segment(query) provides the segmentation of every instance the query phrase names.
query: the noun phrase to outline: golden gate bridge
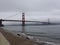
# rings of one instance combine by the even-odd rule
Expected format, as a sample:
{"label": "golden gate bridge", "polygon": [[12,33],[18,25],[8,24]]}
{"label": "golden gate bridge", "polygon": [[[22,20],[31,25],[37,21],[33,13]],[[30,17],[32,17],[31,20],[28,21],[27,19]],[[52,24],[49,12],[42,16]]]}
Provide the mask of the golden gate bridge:
{"label": "golden gate bridge", "polygon": [[47,21],[49,22],[47,22],[35,21],[25,20],[25,14],[26,13],[22,12],[22,20],[12,20],[4,19],[0,19],[0,27],[5,26],[1,23],[4,21],[8,22],[7,21],[13,22],[11,21],[16,22],[22,22],[22,26],[25,26],[25,22],[36,22],[44,24],[50,24],[49,20]]}

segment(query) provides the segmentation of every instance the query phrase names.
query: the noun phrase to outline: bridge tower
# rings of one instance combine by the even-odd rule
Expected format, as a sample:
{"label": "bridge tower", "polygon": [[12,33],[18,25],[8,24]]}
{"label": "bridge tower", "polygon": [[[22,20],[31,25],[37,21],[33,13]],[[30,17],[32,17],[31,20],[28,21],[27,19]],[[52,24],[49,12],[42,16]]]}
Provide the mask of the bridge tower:
{"label": "bridge tower", "polygon": [[25,13],[23,11],[22,16],[22,33],[25,33]]}
{"label": "bridge tower", "polygon": [[25,13],[23,11],[22,16],[22,26],[25,26]]}
{"label": "bridge tower", "polygon": [[2,21],[2,19],[0,19],[0,27],[2,27],[3,26]]}
{"label": "bridge tower", "polygon": [[50,24],[50,19],[48,17],[48,24]]}

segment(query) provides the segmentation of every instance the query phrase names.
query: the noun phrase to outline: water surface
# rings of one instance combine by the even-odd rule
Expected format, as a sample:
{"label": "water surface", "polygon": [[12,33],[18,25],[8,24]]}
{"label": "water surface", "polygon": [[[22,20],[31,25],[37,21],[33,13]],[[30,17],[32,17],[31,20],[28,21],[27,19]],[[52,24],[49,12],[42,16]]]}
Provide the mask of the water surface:
{"label": "water surface", "polygon": [[23,27],[18,25],[17,26],[13,25],[15,26],[11,25],[9,26],[8,24],[6,27],[6,24],[3,28],[8,30],[9,31],[13,32],[17,34],[17,33],[22,32],[22,29],[25,33],[29,33],[35,37],[40,39],[41,40],[52,42],[60,43],[60,25],[36,25],[38,26],[34,25],[30,26],[32,25]]}

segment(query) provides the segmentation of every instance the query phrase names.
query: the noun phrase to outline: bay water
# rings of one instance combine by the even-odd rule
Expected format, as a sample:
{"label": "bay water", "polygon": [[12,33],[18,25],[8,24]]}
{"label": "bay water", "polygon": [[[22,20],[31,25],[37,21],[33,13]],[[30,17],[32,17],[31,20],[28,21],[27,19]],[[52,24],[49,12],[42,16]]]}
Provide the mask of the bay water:
{"label": "bay water", "polygon": [[33,36],[40,39],[40,40],[48,42],[60,43],[60,25],[29,25],[22,27],[24,26],[18,25],[6,25],[3,27],[1,27],[9,31],[16,33],[16,34],[22,32],[23,31],[28,34],[28,33]]}

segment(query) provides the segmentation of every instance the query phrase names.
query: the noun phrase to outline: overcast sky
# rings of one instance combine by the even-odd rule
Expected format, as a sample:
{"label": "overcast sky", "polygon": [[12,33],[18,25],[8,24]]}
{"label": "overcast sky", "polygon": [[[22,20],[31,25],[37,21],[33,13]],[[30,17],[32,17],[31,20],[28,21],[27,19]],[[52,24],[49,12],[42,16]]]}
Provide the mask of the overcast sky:
{"label": "overcast sky", "polygon": [[27,11],[51,11],[60,10],[60,0],[0,0],[0,11],[18,11],[22,10]]}
{"label": "overcast sky", "polygon": [[[28,15],[33,16],[31,17],[36,19],[47,18],[58,18],[59,20],[60,16],[60,0],[0,0],[0,18],[4,18],[15,14],[17,14],[12,12],[20,12],[18,11],[23,12],[21,11],[29,12],[25,14]],[[18,19],[20,18],[16,18],[14,19]],[[19,13],[18,16],[16,17],[19,17]],[[3,13],[2,14],[2,12],[3,12]]]}

